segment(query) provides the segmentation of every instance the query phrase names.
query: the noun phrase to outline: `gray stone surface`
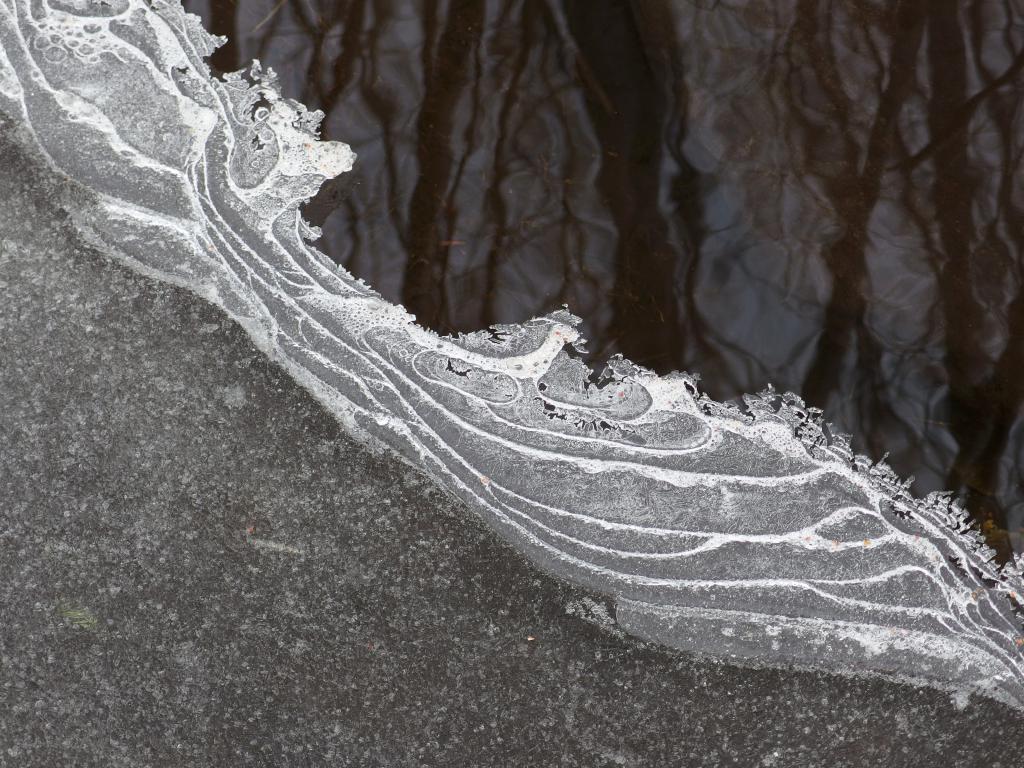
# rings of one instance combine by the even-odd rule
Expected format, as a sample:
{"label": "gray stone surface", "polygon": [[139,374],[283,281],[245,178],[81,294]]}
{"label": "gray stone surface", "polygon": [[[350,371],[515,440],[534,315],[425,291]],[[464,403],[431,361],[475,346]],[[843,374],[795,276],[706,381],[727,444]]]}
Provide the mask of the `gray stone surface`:
{"label": "gray stone surface", "polygon": [[407,466],[355,444],[315,401],[261,354],[222,313],[185,292],[131,273],[80,244],[56,208],[69,192],[4,142],[0,151],[0,470],[0,766],[400,766],[469,765],[1015,766],[1024,752],[1024,724],[1019,713],[985,699],[956,702],[940,692],[877,681],[786,671],[740,669],[649,646],[616,631],[603,600],[542,575],[488,532],[474,515]]}

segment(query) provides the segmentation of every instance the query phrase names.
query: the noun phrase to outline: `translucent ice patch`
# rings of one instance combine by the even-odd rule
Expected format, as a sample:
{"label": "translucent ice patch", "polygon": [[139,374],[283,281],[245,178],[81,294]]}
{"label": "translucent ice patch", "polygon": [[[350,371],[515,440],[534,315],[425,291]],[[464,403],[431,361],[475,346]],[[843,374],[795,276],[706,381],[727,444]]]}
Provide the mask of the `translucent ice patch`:
{"label": "translucent ice patch", "polygon": [[1000,569],[959,506],[940,494],[917,500],[887,467],[855,455],[795,395],[767,392],[745,398],[745,409],[711,401],[686,374],[661,377],[618,358],[597,378],[576,359],[577,319],[567,312],[456,338],[439,338],[306,244],[314,233],[298,210],[326,179],[349,170],[355,157],[345,144],[318,141],[319,115],[282,96],[274,74],[254,63],[249,70],[213,79],[204,61],[218,42],[175,2],[132,0],[0,0],[0,111],[20,122],[57,169],[91,192],[93,203],[71,212],[85,236],[136,269],[189,288],[222,308],[349,428],[412,459],[481,515],[495,531],[542,568],[606,595],[616,606],[616,627],[673,647],[758,664],[792,664],[844,673],[867,673],[979,692],[1024,709],[1024,585],[1020,559]]}

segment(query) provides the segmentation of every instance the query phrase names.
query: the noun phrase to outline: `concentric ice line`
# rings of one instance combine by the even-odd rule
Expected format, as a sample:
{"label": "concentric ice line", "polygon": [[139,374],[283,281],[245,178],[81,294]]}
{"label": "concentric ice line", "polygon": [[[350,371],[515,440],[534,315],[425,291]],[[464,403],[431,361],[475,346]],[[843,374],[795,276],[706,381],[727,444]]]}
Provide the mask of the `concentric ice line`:
{"label": "concentric ice line", "polygon": [[326,179],[350,170],[355,157],[346,145],[317,138],[322,115],[282,96],[274,74],[258,65],[219,80],[204,63],[219,42],[173,0],[0,0],[0,113],[30,150],[39,152],[81,192],[68,210],[84,238],[144,274],[185,287],[221,308],[353,433],[394,449],[475,510],[498,535],[545,571],[601,592],[616,603],[618,625],[644,639],[747,664],[790,665],[848,674],[872,674],[949,689],[976,691],[1024,710],[1024,582],[1021,557],[1000,568],[959,505],[940,493],[918,500],[887,466],[859,456],[795,395],[769,391],[744,397],[744,407],[712,401],[686,373],[663,377],[616,357],[596,380],[579,359],[578,319],[566,311],[480,333],[440,338],[308,244],[320,234],[298,212]]}

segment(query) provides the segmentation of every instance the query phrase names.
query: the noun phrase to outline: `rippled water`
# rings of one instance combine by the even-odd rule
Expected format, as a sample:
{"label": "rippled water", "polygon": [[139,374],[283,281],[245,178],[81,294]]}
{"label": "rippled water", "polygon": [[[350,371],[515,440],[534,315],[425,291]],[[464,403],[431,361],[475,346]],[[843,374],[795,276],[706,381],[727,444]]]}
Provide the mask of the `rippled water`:
{"label": "rippled water", "polygon": [[1024,174],[1024,8],[1010,0],[878,0],[523,1],[185,0],[214,32],[232,37],[213,57],[214,68],[231,71],[256,56],[279,72],[286,93],[326,112],[323,135],[350,143],[360,157],[354,172],[323,190],[306,212],[326,232],[320,248],[434,329],[448,333],[528,318],[565,304],[581,317],[595,359],[619,352],[658,371],[700,371],[708,393],[724,399],[772,385],[802,393],[865,452],[917,477],[917,492],[948,488],[960,493],[998,550],[1024,549]]}

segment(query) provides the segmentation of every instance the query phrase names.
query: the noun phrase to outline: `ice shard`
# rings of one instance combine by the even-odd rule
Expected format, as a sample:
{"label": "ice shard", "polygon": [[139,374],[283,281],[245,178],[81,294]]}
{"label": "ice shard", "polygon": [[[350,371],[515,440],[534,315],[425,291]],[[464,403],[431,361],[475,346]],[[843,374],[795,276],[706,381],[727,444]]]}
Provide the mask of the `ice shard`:
{"label": "ice shard", "polygon": [[543,569],[612,598],[620,628],[665,645],[749,664],[792,665],[841,673],[878,675],[950,689],[976,691],[1024,709],[1024,583],[1021,557],[1001,568],[956,503],[942,494],[916,499],[887,466],[860,457],[796,396],[769,391],[746,397],[743,407],[713,402],[684,373],[660,377],[623,359],[613,359],[597,378],[578,359],[577,319],[567,311],[458,338],[440,338],[309,246],[315,234],[298,209],[327,179],[350,169],[354,156],[345,144],[318,141],[319,114],[283,97],[272,72],[258,66],[217,79],[204,63],[219,41],[172,0],[0,0],[0,115],[79,189],[70,215],[89,242],[148,275],[186,287],[223,309],[355,434],[395,449],[476,510],[501,537]]}

